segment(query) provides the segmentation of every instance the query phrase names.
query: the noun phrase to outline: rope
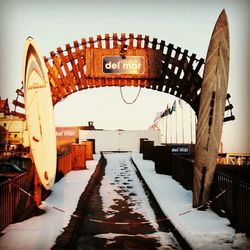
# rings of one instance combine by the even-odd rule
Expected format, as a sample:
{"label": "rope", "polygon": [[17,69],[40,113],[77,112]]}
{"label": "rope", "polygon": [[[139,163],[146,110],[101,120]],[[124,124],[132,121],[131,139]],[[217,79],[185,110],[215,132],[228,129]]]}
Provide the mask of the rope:
{"label": "rope", "polygon": [[131,105],[129,104],[134,104],[138,98],[140,94],[141,90],[141,87],[140,87],[136,97],[135,98],[132,102],[130,102],[126,101],[123,95],[122,88],[122,86],[120,86],[120,92],[122,99],[124,102],[125,103]]}
{"label": "rope", "polygon": [[[187,214],[192,212],[196,210],[199,210],[205,207],[210,207],[211,203],[212,203],[221,196],[229,190],[231,188],[227,189],[226,189],[221,192],[212,199],[208,201],[206,205],[202,205],[196,208],[192,208],[183,212],[176,214],[175,216],[169,217],[160,218],[153,221],[133,221],[125,222],[111,221],[101,220],[89,218],[90,221],[103,224],[118,225],[133,225],[150,224],[154,222],[158,222],[157,223],[168,220],[172,220],[176,218]],[[86,219],[85,217],[78,215],[62,209],[55,206],[51,205],[44,201],[42,201],[42,204],[58,211],[69,215],[72,217],[74,217],[82,220]],[[34,199],[33,195],[32,195],[23,189],[18,186],[20,185],[18,185],[11,180],[11,184],[15,185],[19,190],[29,196],[34,200]]]}

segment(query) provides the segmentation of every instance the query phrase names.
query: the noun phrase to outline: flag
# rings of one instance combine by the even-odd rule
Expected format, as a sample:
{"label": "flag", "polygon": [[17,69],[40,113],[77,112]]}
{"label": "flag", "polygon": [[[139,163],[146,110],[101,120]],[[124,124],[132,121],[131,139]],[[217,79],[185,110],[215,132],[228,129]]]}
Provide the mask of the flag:
{"label": "flag", "polygon": [[170,114],[170,110],[171,111],[168,105],[167,106],[167,107],[161,115],[161,118]]}
{"label": "flag", "polygon": [[156,116],[154,120],[155,123],[159,118],[160,120],[162,116],[161,116],[163,112],[158,112],[157,111]]}
{"label": "flag", "polygon": [[180,97],[178,101],[179,103],[179,105],[182,109],[183,107],[183,101]]}
{"label": "flag", "polygon": [[176,100],[175,100],[172,106],[171,113],[176,111]]}
{"label": "flag", "polygon": [[158,122],[154,123],[151,127],[152,130],[159,130],[159,128],[160,130],[159,125]]}

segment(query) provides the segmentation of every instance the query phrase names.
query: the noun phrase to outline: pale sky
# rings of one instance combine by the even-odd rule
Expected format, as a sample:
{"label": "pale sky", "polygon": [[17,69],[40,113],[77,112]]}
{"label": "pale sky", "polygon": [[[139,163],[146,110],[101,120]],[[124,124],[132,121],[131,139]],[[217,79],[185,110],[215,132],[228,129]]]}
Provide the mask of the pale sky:
{"label": "pale sky", "polygon": [[[240,0],[180,1],[160,0],[148,1],[91,0],[51,1],[6,0],[0,2],[0,32],[1,36],[0,45],[1,58],[0,79],[0,96],[12,100],[16,98],[15,90],[21,86],[22,76],[22,60],[25,40],[29,35],[34,38],[43,54],[49,57],[49,52],[59,47],[65,48],[66,43],[73,44],[73,40],[78,40],[107,33],[129,33],[149,35],[151,39],[155,37],[162,40],[188,50],[190,55],[193,53],[197,54],[197,58],[205,58],[211,34],[216,21],[221,11],[225,7],[229,22],[231,47],[229,81],[228,91],[232,96],[230,100],[234,106],[235,121],[224,123],[223,134],[224,151],[231,152],[250,152],[250,139],[249,130],[250,124],[249,95],[250,91],[249,78],[250,55],[249,51],[250,37],[249,21],[250,0]],[[146,129],[152,124],[156,113],[164,110],[167,104],[172,105],[174,97],[168,94],[150,90],[142,89],[137,102],[132,105],[127,105],[122,101],[119,88],[107,88],[89,89],[74,94],[55,106],[55,121],[57,126],[78,125],[85,125],[89,120],[93,120],[96,128],[111,129]],[[124,89],[124,96],[130,101],[134,99],[139,89],[133,87]]]}

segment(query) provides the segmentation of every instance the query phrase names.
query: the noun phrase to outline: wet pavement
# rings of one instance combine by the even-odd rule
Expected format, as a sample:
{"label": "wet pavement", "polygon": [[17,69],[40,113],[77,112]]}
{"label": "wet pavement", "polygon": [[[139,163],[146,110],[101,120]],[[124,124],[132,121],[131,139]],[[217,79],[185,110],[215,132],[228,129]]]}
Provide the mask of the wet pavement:
{"label": "wet pavement", "polygon": [[142,183],[136,174],[136,170],[130,160],[129,154],[118,153],[116,154],[104,154],[107,160],[107,164],[103,175],[100,182],[94,186],[93,194],[88,204],[88,208],[85,211],[84,218],[78,226],[78,230],[74,234],[74,240],[71,245],[71,249],[152,249],[181,249],[172,233],[170,232],[166,222],[157,224],[157,219],[163,216],[157,205],[151,200],[149,201],[148,196],[145,191]]}

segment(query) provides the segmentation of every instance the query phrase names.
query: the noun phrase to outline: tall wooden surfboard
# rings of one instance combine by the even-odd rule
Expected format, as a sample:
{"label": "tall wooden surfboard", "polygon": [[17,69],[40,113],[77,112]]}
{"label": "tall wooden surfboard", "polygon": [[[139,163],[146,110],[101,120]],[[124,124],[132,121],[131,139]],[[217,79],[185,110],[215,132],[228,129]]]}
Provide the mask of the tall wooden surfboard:
{"label": "tall wooden surfboard", "polygon": [[23,64],[23,76],[24,96],[26,117],[29,137],[29,142],[33,160],[40,180],[45,189],[49,190],[53,187],[55,178],[56,168],[56,139],[53,112],[53,107],[48,76],[45,64],[41,53],[33,39],[29,37],[26,41],[25,46]]}
{"label": "tall wooden surfboard", "polygon": [[223,10],[220,15],[217,21],[212,34],[208,49],[206,58],[202,84],[197,128],[195,153],[194,172],[193,201],[193,206],[197,207],[201,205],[206,205],[209,198],[210,191],[216,166],[216,162],[221,138],[224,115],[228,85],[229,63],[229,32],[227,16],[225,10]]}

